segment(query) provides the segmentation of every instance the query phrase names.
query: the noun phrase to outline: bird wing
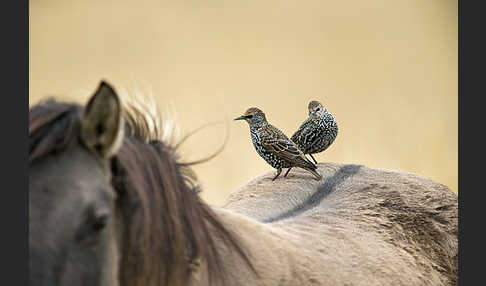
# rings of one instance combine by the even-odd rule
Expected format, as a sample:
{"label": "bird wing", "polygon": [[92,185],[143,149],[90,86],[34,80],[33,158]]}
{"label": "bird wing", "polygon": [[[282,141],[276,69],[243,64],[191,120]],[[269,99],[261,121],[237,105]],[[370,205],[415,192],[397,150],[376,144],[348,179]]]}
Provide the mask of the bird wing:
{"label": "bird wing", "polygon": [[268,151],[277,155],[280,156],[291,159],[297,156],[300,156],[301,154],[300,150],[297,147],[293,142],[287,140],[270,138],[266,137],[267,138],[262,138],[262,144],[264,148]]}
{"label": "bird wing", "polygon": [[263,133],[261,137],[262,146],[268,151],[280,157],[282,157],[292,161],[300,161],[302,160],[309,161],[305,156],[300,150],[294,142],[285,137],[283,138],[278,136],[279,132],[270,129],[266,131],[268,132]]}

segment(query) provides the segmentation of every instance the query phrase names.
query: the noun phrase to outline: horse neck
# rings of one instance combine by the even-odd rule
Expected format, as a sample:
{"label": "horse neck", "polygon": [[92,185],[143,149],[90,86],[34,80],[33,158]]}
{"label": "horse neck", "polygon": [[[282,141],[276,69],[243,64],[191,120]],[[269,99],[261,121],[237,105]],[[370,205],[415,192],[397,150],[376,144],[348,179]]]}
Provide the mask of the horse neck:
{"label": "horse neck", "polygon": [[[224,259],[227,274],[234,285],[297,285],[301,278],[308,274],[306,269],[301,269],[305,258],[299,254],[299,247],[286,239],[284,234],[266,225],[245,216],[223,208],[213,208],[213,211],[225,226],[228,229],[232,232],[240,242],[257,272],[258,276],[253,273],[249,267],[245,267],[243,259],[234,251],[220,244],[218,251]],[[201,280],[194,284],[201,285]],[[295,270],[300,274],[298,278]]]}

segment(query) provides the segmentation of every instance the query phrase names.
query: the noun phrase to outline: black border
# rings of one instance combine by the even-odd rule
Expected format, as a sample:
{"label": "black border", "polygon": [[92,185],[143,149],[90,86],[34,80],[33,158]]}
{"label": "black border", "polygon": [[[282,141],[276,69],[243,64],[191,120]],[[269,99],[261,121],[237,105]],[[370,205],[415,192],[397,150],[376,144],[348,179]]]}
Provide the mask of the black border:
{"label": "black border", "polygon": [[3,268],[1,285],[28,285],[28,166],[27,162],[28,148],[28,126],[29,74],[29,1],[6,1],[1,9],[0,26],[2,30],[1,52],[2,58],[2,96],[0,117],[1,141],[2,182],[0,214],[1,236],[1,246],[0,250]]}
{"label": "black border", "polygon": [[[484,81],[484,53],[485,49],[484,40],[484,9],[480,5],[474,6],[479,1],[466,1],[458,0],[458,137],[458,164],[459,230],[458,238],[459,242],[459,281],[458,285],[481,285],[484,278],[484,242],[483,231],[485,224],[484,219],[485,201],[478,196],[483,196],[484,186],[480,179],[485,178],[483,163],[483,158],[485,142],[483,138],[485,106],[480,100],[484,95],[484,89],[479,86]],[[475,105],[472,100],[478,101]]]}

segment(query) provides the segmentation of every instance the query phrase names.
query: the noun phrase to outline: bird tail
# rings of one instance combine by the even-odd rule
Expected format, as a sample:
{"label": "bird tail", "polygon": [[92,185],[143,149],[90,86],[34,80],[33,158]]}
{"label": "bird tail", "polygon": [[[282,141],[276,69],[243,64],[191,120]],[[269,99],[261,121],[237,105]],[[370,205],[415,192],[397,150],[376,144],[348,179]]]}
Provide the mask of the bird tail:
{"label": "bird tail", "polygon": [[[302,164],[302,168],[308,171],[313,174],[316,178],[317,180],[321,180],[322,179],[322,175],[319,174],[316,170],[317,170],[317,166],[306,157],[304,156],[300,161]],[[305,161],[304,159],[305,157]]]}
{"label": "bird tail", "polygon": [[317,169],[312,170],[314,169],[303,168],[313,174],[318,181],[322,179],[323,178],[322,175],[319,174],[316,170]]}

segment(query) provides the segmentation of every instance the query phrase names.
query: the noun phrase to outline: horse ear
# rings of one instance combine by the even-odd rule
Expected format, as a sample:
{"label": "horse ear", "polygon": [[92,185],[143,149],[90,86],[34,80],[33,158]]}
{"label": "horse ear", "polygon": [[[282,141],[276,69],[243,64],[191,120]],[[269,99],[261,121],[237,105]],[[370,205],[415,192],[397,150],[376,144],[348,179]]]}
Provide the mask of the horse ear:
{"label": "horse ear", "polygon": [[123,128],[123,121],[120,101],[114,89],[106,82],[102,81],[95,93],[90,99],[84,111],[81,126],[81,138],[88,148],[92,149],[104,158],[108,158],[117,152],[120,146],[124,135]]}

